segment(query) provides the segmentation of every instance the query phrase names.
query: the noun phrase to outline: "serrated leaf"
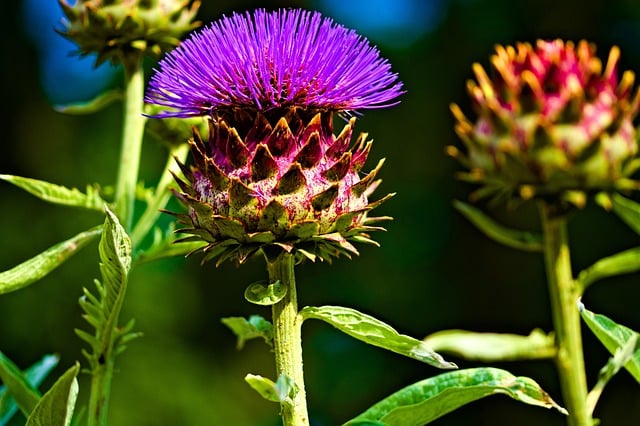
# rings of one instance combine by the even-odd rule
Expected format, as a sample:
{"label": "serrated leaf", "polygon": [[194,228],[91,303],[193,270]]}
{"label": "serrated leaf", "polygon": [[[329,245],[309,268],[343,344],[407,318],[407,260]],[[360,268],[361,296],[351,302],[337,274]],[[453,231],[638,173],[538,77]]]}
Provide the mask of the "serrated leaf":
{"label": "serrated leaf", "polygon": [[554,408],[566,415],[566,410],[556,404],[536,382],[526,377],[516,377],[507,371],[495,368],[475,368],[449,372],[409,385],[379,402],[352,420],[344,424],[350,426],[369,421],[382,423],[388,426],[421,426],[435,420],[452,411],[466,404],[491,395],[504,394],[520,402],[546,408]]}
{"label": "serrated leaf", "polygon": [[242,317],[229,317],[221,319],[222,323],[229,327],[238,338],[237,347],[238,350],[242,349],[246,341],[255,338],[263,338],[267,344],[271,345],[273,337],[273,327],[271,323],[258,315],[251,315],[248,320]]}
{"label": "serrated leaf", "polygon": [[123,98],[121,90],[109,90],[86,102],[78,102],[64,105],[60,104],[54,106],[54,109],[59,112],[72,115],[84,115],[97,112],[110,104]]}
{"label": "serrated leaf", "polygon": [[[594,334],[613,356],[618,349],[624,346],[633,335],[638,335],[638,333],[622,325],[618,324],[604,315],[594,313],[586,309],[581,302],[579,306],[581,317]],[[634,353],[632,358],[624,366],[631,375],[640,383],[640,349]]]}
{"label": "serrated leaf", "polygon": [[29,417],[25,426],[69,426],[71,422],[72,417],[78,392],[78,383],[76,377],[79,373],[80,367],[77,362],[75,365],[67,370],[42,397]]}
{"label": "serrated leaf", "polygon": [[435,367],[444,369],[457,368],[455,364],[444,360],[441,355],[435,352],[424,342],[406,335],[400,334],[389,325],[368,315],[350,308],[335,306],[325,306],[321,307],[305,307],[299,312],[303,319],[313,318],[325,321],[341,331],[355,338],[364,342],[426,363]]}
{"label": "serrated leaf", "polygon": [[636,247],[599,260],[585,270],[581,271],[577,278],[577,282],[583,290],[596,281],[612,276],[636,272],[640,270],[640,247]]}
{"label": "serrated leaf", "polygon": [[[48,375],[52,369],[56,367],[59,361],[59,357],[52,355],[45,355],[42,359],[28,368],[24,372],[24,376],[27,382],[38,395],[37,388]],[[14,397],[10,393],[6,386],[0,386],[0,425],[4,425],[14,416],[18,409],[18,407]],[[2,357],[1,352],[0,357]]]}
{"label": "serrated leaf", "polygon": [[294,382],[287,376],[281,373],[280,375],[275,383],[271,380],[258,375],[248,374],[245,377],[245,381],[265,399],[269,401],[276,402],[283,404],[292,404],[292,399],[297,391]]}
{"label": "serrated leaf", "polygon": [[521,250],[535,252],[541,252],[543,248],[542,237],[540,234],[531,232],[509,229],[499,224],[485,214],[480,210],[466,203],[455,200],[453,203],[454,207],[482,232],[487,236],[497,242],[510,247]]}
{"label": "serrated leaf", "polygon": [[[79,304],[85,313],[84,317],[95,329],[95,334],[91,338],[86,332],[76,331],[79,336],[91,344],[93,352],[87,357],[92,368],[96,368],[99,359],[109,359],[122,351],[117,346],[123,344],[130,331],[126,326],[122,330],[118,328],[118,319],[126,291],[129,271],[131,264],[131,241],[115,215],[109,209],[105,208],[106,216],[99,245],[100,268],[102,281],[95,281],[98,292],[96,297],[86,290]],[[131,339],[138,335],[131,334]]]}
{"label": "serrated leaf", "polygon": [[287,287],[283,285],[278,281],[268,284],[262,281],[261,281],[250,284],[246,289],[244,295],[246,300],[251,303],[263,306],[271,306],[283,299],[287,292]]}
{"label": "serrated leaf", "polygon": [[545,333],[541,330],[535,329],[527,336],[504,333],[481,333],[462,330],[447,330],[436,332],[423,339],[434,351],[448,353],[467,360],[486,362],[543,359],[554,358],[556,351],[553,335]]}
{"label": "serrated leaf", "polygon": [[54,270],[96,237],[100,234],[100,226],[80,233],[69,239],[56,244],[43,252],[12,268],[0,273],[0,295],[18,290],[36,282]]}
{"label": "serrated leaf", "polygon": [[638,234],[640,235],[640,205],[632,200],[626,198],[619,194],[613,194],[611,198],[612,202],[612,208],[615,214],[619,216],[624,222]]}
{"label": "serrated leaf", "polygon": [[12,175],[0,174],[0,179],[12,184],[22,189],[43,200],[54,204],[88,209],[90,210],[103,211],[106,202],[101,198],[96,188],[88,186],[86,194],[75,188],[68,188],[63,186],[40,180]]}

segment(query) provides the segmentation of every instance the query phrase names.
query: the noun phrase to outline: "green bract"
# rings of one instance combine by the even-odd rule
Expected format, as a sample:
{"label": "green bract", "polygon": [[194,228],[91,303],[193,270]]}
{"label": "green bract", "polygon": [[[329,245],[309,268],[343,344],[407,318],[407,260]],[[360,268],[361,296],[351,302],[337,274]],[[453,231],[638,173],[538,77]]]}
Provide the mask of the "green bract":
{"label": "green bract", "polygon": [[126,55],[132,52],[139,52],[156,56],[170,50],[178,44],[181,36],[200,24],[192,22],[200,6],[200,1],[194,1],[190,6],[191,0],[76,0],[72,7],[66,0],[58,0],[67,18],[64,24],[64,29],[59,32],[79,45],[79,52],[83,55],[97,53],[96,65],[108,60],[115,64],[123,62]]}
{"label": "green bract", "polygon": [[176,193],[180,201],[189,208],[187,213],[174,213],[185,227],[178,231],[192,235],[183,240],[203,240],[209,243],[204,249],[207,260],[219,257],[219,263],[229,258],[242,262],[249,256],[265,246],[273,246],[295,254],[299,258],[330,260],[332,256],[358,254],[351,241],[373,243],[367,232],[383,229],[370,224],[383,218],[369,218],[366,213],[389,197],[370,203],[367,198],[379,183],[375,178],[383,162],[361,179],[359,175],[372,145],[362,133],[352,147],[350,142],[355,119],[351,120],[337,137],[332,132],[332,112],[310,111],[293,108],[283,112],[264,113],[238,109],[219,115],[210,122],[210,137],[204,141],[196,130],[191,142],[194,164],[189,167],[181,165],[186,181],[178,180],[182,191]]}

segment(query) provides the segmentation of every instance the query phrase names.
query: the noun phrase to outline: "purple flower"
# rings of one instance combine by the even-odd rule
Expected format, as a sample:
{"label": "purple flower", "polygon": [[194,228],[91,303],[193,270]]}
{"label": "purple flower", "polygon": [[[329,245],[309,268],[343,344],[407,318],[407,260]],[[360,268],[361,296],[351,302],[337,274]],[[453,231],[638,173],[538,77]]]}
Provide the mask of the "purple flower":
{"label": "purple flower", "polygon": [[210,115],[214,110],[242,107],[253,108],[262,112],[278,108],[301,107],[306,109],[342,111],[387,107],[398,103],[397,97],[403,93],[402,86],[387,60],[379,56],[379,51],[363,37],[316,12],[301,10],[282,9],[272,12],[262,10],[224,17],[192,35],[163,59],[151,80],[146,98],[147,102],[167,107],[158,117],[182,117]]}

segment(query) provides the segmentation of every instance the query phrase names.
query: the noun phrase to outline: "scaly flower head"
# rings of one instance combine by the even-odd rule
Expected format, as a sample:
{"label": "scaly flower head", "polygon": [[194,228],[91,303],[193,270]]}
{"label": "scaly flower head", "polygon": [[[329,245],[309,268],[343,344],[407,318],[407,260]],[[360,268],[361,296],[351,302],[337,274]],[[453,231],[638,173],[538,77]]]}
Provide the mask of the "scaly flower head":
{"label": "scaly flower head", "polygon": [[524,199],[535,197],[555,197],[580,205],[590,192],[634,188],[638,185],[629,177],[637,170],[638,162],[635,158],[638,150],[634,120],[638,111],[639,99],[638,92],[632,93],[634,74],[628,70],[618,79],[619,48],[611,49],[605,68],[595,54],[595,47],[583,40],[576,45],[559,40],[547,41],[539,40],[534,47],[525,43],[506,47],[498,46],[491,59],[492,71],[489,76],[479,64],[472,66],[477,81],[469,81],[468,89],[477,118],[474,123],[468,120],[457,105],[451,105],[456,121],[456,131],[466,147],[464,154],[454,147],[448,147],[449,153],[458,158],[470,171],[462,175],[466,180],[485,185],[474,194],[478,197],[490,196],[499,199],[515,196]]}
{"label": "scaly flower head", "polygon": [[299,259],[329,259],[340,254],[358,254],[352,242],[374,243],[367,233],[380,228],[371,225],[382,218],[370,218],[367,213],[390,196],[370,203],[368,197],[379,182],[376,177],[383,161],[364,177],[359,176],[372,145],[364,132],[350,143],[356,120],[353,116],[337,135],[333,131],[333,113],[348,114],[358,109],[383,107],[394,104],[403,90],[388,62],[363,38],[317,13],[288,9],[271,12],[262,10],[223,18],[193,35],[161,61],[147,91],[147,101],[168,108],[156,117],[209,116],[209,134],[204,139],[197,130],[191,140],[193,162],[192,166],[181,165],[185,180],[178,179],[181,191],[176,193],[189,212],[176,215],[185,226],[178,231],[192,235],[186,239],[206,240],[205,259],[232,259],[242,262],[250,255],[268,246],[296,253]]}
{"label": "scaly flower head", "polygon": [[64,28],[60,33],[75,42],[79,47],[80,54],[85,55],[97,53],[96,65],[108,60],[114,63],[121,63],[130,54],[136,52],[158,56],[163,52],[169,51],[178,44],[181,36],[200,24],[193,21],[200,5],[200,1],[195,1],[189,6],[190,0],[77,0],[72,5],[66,0],[58,0],[66,17]]}

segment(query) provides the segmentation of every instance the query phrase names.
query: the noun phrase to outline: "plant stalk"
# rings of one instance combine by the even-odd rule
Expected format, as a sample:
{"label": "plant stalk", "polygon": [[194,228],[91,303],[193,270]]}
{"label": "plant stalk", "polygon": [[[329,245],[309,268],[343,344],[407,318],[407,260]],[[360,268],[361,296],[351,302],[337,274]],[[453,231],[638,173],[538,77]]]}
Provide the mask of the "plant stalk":
{"label": "plant stalk", "polygon": [[131,238],[132,244],[135,248],[143,240],[155,223],[161,213],[161,209],[165,207],[171,196],[171,193],[168,188],[175,181],[171,173],[172,169],[177,175],[179,171],[176,164],[176,158],[180,161],[184,161],[190,149],[189,145],[185,143],[171,148],[164,171],[157,185],[152,199],[148,204],[144,212],[137,221],[131,233]]}
{"label": "plant stalk", "polygon": [[107,420],[108,408],[111,390],[111,380],[113,376],[114,366],[114,357],[110,357],[103,363],[98,365],[92,373],[91,378],[90,398],[89,401],[87,426],[107,426]]}
{"label": "plant stalk", "polygon": [[123,61],[124,77],[123,123],[120,159],[115,191],[115,210],[123,227],[129,233],[132,225],[136,190],[138,178],[145,119],[143,115],[144,95],[144,89],[143,54],[131,54]]}
{"label": "plant stalk", "polygon": [[281,414],[284,426],[308,426],[309,422],[304,384],[301,333],[302,319],[298,313],[294,266],[295,260],[292,254],[283,252],[274,259],[268,259],[267,264],[270,283],[278,281],[288,289],[284,298],[272,306],[273,338],[277,376],[283,374],[292,380],[296,388],[290,402],[282,402],[281,407]]}
{"label": "plant stalk", "polygon": [[544,236],[544,253],[556,341],[557,350],[556,361],[564,402],[569,413],[568,420],[568,426],[592,426],[593,422],[587,406],[587,389],[581,332],[580,314],[577,305],[581,293],[572,276],[567,228],[567,217],[554,211],[554,206],[542,202],[540,206],[540,212]]}

